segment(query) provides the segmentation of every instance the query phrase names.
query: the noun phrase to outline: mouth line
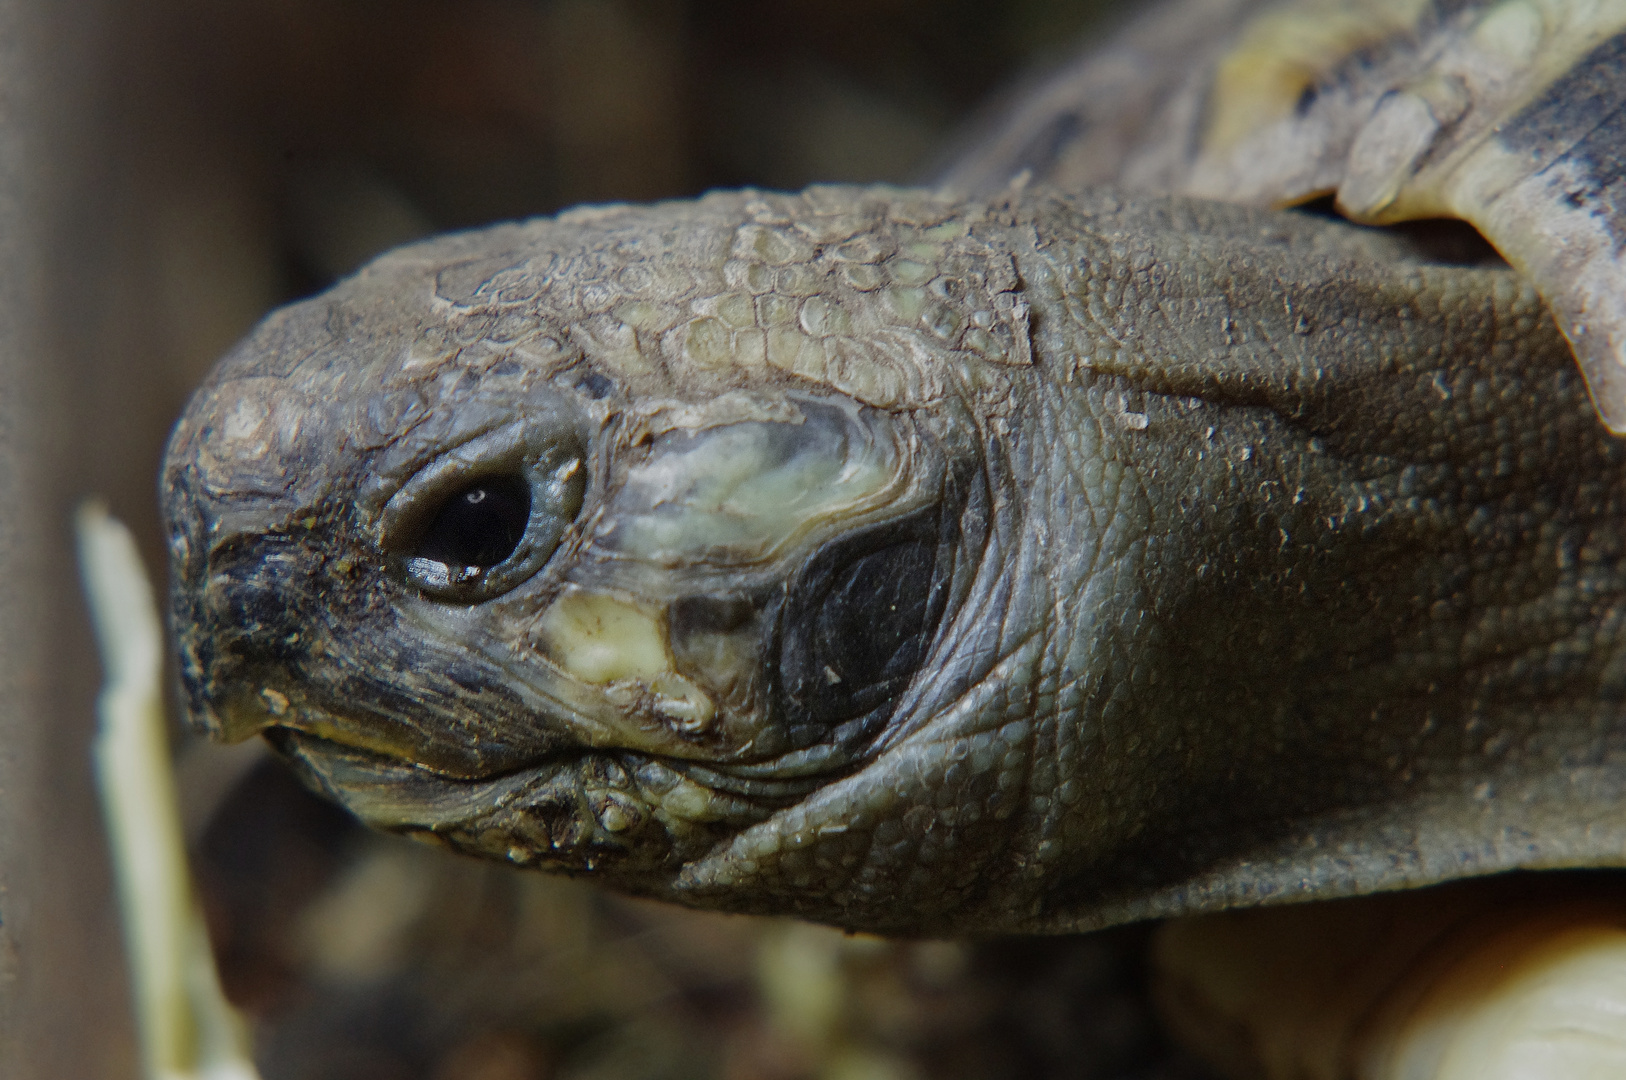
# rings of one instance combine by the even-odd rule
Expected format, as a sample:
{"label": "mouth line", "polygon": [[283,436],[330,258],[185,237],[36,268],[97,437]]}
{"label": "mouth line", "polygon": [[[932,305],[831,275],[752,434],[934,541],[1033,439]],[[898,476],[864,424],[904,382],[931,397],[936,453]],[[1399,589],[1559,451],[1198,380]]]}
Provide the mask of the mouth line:
{"label": "mouth line", "polygon": [[473,779],[446,776],[398,758],[359,748],[286,726],[266,730],[266,739],[306,782],[375,827],[418,831],[460,826],[489,816],[508,804],[545,785],[559,773],[545,762],[502,774]]}
{"label": "mouth line", "polygon": [[297,724],[279,723],[265,727],[261,734],[280,750],[285,743],[296,742],[304,749],[315,750],[333,758],[345,758],[383,772],[397,772],[421,781],[433,779],[450,784],[483,784],[530,772],[580,756],[581,751],[567,750],[538,753],[527,757],[521,762],[480,771],[446,769],[373,744],[345,739],[328,730],[326,724],[319,730]]}
{"label": "mouth line", "polygon": [[[403,756],[288,724],[276,724],[261,733],[286,758],[297,759],[326,777],[331,770],[317,765],[345,763],[345,772],[373,773],[369,786],[396,783],[410,788],[435,783],[447,788],[468,790],[526,782],[595,754],[617,759],[632,773],[646,763],[661,766],[706,788],[766,804],[782,806],[802,798],[843,774],[837,773],[789,777],[781,779],[736,773],[726,764],[706,763],[630,750],[582,747],[540,754],[512,766],[475,774],[449,772]],[[760,763],[749,768],[761,769]]]}

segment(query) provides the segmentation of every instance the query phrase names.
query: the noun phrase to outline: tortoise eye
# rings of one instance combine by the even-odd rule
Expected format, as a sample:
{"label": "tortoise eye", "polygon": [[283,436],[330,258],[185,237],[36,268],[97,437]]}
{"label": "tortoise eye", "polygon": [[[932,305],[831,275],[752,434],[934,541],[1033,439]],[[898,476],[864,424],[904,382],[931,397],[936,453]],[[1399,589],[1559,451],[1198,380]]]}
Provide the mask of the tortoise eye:
{"label": "tortoise eye", "polygon": [[524,536],[531,510],[531,492],[529,484],[521,474],[483,478],[451,494],[433,514],[429,524],[420,536],[412,557],[455,567],[489,568],[505,561],[515,550]]}
{"label": "tortoise eye", "polygon": [[498,443],[485,462],[469,467],[480,447],[432,466],[394,495],[385,509],[381,542],[386,556],[406,582],[432,597],[457,603],[477,603],[494,597],[525,581],[547,563],[582,507],[586,476],[582,458],[571,441],[557,440],[546,446],[515,449]]}

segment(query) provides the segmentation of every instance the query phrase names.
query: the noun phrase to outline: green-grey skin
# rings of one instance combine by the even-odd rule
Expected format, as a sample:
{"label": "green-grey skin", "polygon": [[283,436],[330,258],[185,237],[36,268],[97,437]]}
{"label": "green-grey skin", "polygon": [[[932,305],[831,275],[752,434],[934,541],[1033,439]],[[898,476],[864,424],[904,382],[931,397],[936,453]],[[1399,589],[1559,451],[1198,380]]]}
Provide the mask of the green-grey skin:
{"label": "green-grey skin", "polygon": [[[163,478],[173,555],[173,613],[187,698],[197,722],[231,740],[264,731],[310,782],[377,826],[695,906],[803,916],[857,929],[916,934],[1083,930],[1135,918],[1404,887],[1518,867],[1620,865],[1626,852],[1626,449],[1598,425],[1569,352],[1536,294],[1506,267],[1444,265],[1408,238],[1290,212],[1028,189],[986,205],[896,189],[817,188],[796,196],[720,192],[693,203],[601,208],[434,240],[393,252],[326,294],[276,313],[219,365],[176,429]],[[423,557],[427,524],[461,484],[496,474],[523,477],[533,495],[526,537],[502,565],[463,572]]]}

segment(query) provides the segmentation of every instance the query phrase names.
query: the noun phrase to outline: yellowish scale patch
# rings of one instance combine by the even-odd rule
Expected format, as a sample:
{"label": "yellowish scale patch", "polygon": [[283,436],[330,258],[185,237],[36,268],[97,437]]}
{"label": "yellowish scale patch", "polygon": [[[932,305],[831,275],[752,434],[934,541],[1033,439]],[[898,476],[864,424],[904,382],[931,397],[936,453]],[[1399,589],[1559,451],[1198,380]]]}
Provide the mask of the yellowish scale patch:
{"label": "yellowish scale patch", "polygon": [[583,590],[571,590],[562,594],[545,612],[540,626],[549,655],[557,665],[584,683],[604,684],[627,679],[648,678],[673,669],[659,621],[652,614],[614,596]]}
{"label": "yellowish scale patch", "polygon": [[719,549],[727,549],[729,561],[761,561],[769,558],[832,514],[862,504],[889,488],[897,470],[890,454],[834,444],[780,457],[774,425],[740,424],[711,431],[690,450],[664,456],[629,473],[628,488],[639,493],[639,504],[620,515],[616,546],[618,551],[659,565],[723,557]]}
{"label": "yellowish scale patch", "polygon": [[1264,126],[1291,116],[1303,94],[1348,55],[1414,25],[1429,0],[1384,0],[1361,2],[1350,0],[1324,0],[1320,3],[1299,3],[1290,10],[1262,16],[1249,26],[1232,52],[1222,61],[1215,76],[1210,116],[1204,140],[1205,152],[1224,153]]}
{"label": "yellowish scale patch", "polygon": [[676,671],[661,620],[648,610],[613,595],[582,589],[572,589],[563,593],[545,612],[539,625],[547,655],[567,674],[581,682],[605,687],[605,699],[627,710],[643,705],[667,717],[679,731],[693,733],[705,730],[716,716],[716,704],[697,686]]}
{"label": "yellowish scale patch", "polygon": [[670,816],[689,821],[699,821],[714,820],[718,815],[714,807],[715,799],[708,789],[687,779],[682,779],[660,798],[660,809]]}

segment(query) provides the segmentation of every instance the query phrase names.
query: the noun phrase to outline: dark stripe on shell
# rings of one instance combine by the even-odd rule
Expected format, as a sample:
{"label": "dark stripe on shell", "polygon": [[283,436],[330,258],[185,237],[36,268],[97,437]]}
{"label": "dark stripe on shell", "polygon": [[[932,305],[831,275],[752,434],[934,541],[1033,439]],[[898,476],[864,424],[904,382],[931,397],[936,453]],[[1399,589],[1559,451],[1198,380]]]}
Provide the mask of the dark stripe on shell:
{"label": "dark stripe on shell", "polygon": [[1604,222],[1618,243],[1626,239],[1626,32],[1601,43],[1502,128],[1498,138],[1509,151],[1530,156],[1533,173],[1540,174],[1561,162],[1574,164],[1584,171],[1585,182],[1569,192],[1566,199],[1574,208],[1587,208]]}

